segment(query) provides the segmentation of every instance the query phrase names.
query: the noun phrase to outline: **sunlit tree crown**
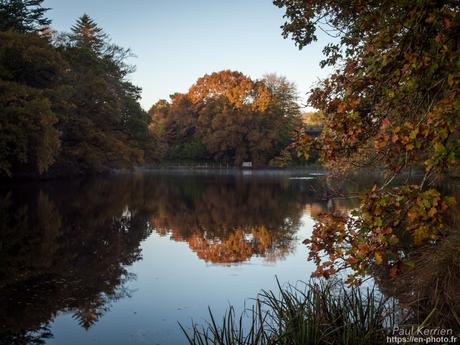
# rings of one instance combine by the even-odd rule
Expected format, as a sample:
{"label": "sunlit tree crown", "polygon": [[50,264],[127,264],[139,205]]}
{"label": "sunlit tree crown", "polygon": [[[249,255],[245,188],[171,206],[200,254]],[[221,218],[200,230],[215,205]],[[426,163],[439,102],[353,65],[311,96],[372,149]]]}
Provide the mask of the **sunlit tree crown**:
{"label": "sunlit tree crown", "polygon": [[86,14],[85,14],[79,18],[76,23],[71,29],[72,32],[71,37],[77,47],[89,49],[97,53],[101,52],[106,44],[107,36],[99,26]]}

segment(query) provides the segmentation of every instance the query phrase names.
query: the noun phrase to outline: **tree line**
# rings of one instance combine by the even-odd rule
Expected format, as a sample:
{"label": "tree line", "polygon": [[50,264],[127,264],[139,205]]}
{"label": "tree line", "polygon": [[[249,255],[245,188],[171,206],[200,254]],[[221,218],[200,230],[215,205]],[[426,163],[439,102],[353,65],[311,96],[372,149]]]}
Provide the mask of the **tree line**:
{"label": "tree line", "polygon": [[60,175],[103,172],[108,169],[127,167],[145,162],[150,144],[148,140],[148,117],[139,104],[140,90],[125,78],[133,69],[125,61],[131,52],[112,43],[109,38],[88,15],[81,16],[72,28],[70,33],[55,33],[49,27],[50,21],[44,17],[47,9],[41,6],[42,0],[21,1],[12,0],[0,2],[0,111],[2,115],[0,119],[0,175],[5,176],[19,176]]}
{"label": "tree line", "polygon": [[169,101],[160,100],[146,113],[139,104],[141,89],[132,84],[127,78],[135,69],[126,62],[131,55],[131,51],[112,43],[108,35],[86,14],[79,17],[69,33],[57,33],[50,28],[51,21],[45,17],[48,8],[41,7],[43,0],[5,0],[0,2],[0,129],[0,177],[43,176],[48,177],[99,173],[111,170],[167,161],[215,161],[238,165],[245,161],[252,161],[257,165],[276,164],[277,158],[291,140],[291,133],[301,122],[295,86],[283,77],[268,75],[260,80],[253,80],[237,71],[224,71],[203,76],[184,94],[174,94]]}

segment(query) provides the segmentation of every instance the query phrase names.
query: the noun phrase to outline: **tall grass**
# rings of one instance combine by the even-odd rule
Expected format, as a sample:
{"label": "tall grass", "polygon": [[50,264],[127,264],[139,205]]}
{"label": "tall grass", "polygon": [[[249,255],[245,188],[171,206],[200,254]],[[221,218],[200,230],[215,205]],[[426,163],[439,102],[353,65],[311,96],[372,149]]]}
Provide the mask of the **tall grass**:
{"label": "tall grass", "polygon": [[187,331],[184,326],[180,325],[190,345],[295,345],[326,344],[361,345],[385,344],[389,327],[397,322],[398,313],[395,302],[385,298],[373,288],[349,288],[339,281],[333,282],[310,282],[282,287],[277,280],[278,286],[278,291],[262,291],[255,300],[252,308],[237,316],[233,307],[229,308],[219,323],[209,309],[210,319],[203,327],[193,322],[191,328]]}

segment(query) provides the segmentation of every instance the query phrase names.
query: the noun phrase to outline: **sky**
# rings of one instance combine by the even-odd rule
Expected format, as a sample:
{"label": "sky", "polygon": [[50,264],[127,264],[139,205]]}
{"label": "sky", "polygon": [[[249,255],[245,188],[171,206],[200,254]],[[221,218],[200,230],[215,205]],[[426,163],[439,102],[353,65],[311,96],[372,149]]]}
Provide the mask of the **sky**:
{"label": "sky", "polygon": [[308,90],[327,75],[328,71],[320,68],[319,63],[322,58],[322,49],[330,40],[328,36],[318,34],[319,40],[299,51],[291,39],[283,39],[280,27],[283,23],[283,11],[273,5],[272,0],[45,0],[43,6],[51,8],[47,15],[52,21],[52,27],[59,31],[69,31],[76,19],[84,13],[88,14],[111,38],[114,43],[125,48],[130,48],[136,56],[128,62],[136,66],[136,72],[130,76],[130,80],[142,89],[141,105],[147,110],[159,99],[168,99],[170,94],[187,91],[199,77],[217,71],[227,69],[240,71],[254,79],[260,78],[267,73],[277,73],[296,83],[302,105],[306,104]]}

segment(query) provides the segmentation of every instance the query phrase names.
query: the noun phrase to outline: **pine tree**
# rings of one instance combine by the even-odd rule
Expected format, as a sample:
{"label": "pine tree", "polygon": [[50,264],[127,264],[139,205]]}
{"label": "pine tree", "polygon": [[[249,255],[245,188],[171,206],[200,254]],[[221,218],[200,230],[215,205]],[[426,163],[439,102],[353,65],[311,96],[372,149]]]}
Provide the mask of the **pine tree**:
{"label": "pine tree", "polygon": [[102,53],[107,44],[108,37],[98,25],[86,14],[85,14],[78,18],[76,23],[71,29],[72,33],[70,37],[71,41],[73,41],[76,47],[81,48],[85,48],[90,50],[98,54]]}
{"label": "pine tree", "polygon": [[51,22],[50,20],[44,17],[45,12],[49,10],[49,8],[45,8],[41,6],[43,0],[0,0],[0,31],[14,30],[22,32],[35,32],[44,26],[48,26]]}

